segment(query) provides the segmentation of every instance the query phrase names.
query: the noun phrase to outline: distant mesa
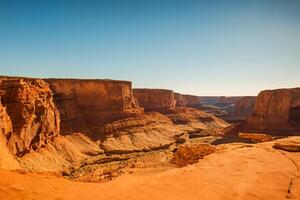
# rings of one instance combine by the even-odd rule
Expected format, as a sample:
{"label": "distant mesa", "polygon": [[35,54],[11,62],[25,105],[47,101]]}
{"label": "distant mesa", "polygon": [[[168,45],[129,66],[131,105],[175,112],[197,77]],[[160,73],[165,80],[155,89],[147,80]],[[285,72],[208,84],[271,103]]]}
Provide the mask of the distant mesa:
{"label": "distant mesa", "polygon": [[294,88],[288,89],[267,90],[260,92],[257,98],[255,103],[254,110],[245,122],[235,126],[231,131],[234,132],[242,131],[255,132],[262,132],[278,134],[299,134],[300,128],[300,88]]}

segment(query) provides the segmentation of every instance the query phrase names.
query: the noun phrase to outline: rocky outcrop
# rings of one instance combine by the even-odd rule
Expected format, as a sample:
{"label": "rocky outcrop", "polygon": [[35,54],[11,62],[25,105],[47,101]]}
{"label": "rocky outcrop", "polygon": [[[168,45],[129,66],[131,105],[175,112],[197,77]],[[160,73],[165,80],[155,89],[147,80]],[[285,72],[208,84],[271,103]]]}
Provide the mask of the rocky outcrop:
{"label": "rocky outcrop", "polygon": [[167,109],[175,107],[176,102],[174,96],[174,94],[172,90],[158,89],[133,89],[133,93],[139,104],[139,105],[145,109],[145,111],[163,111]]}
{"label": "rocky outcrop", "polygon": [[9,151],[7,144],[7,137],[9,137],[12,133],[12,124],[10,119],[6,111],[6,108],[2,106],[1,99],[0,97],[0,168],[5,169],[15,169],[19,168],[19,166],[17,162],[14,158],[13,154]]}
{"label": "rocky outcrop", "polygon": [[241,119],[245,119],[251,115],[254,109],[255,101],[256,97],[246,96],[247,97],[242,97],[241,99],[237,101],[235,105],[234,112],[232,114],[233,117],[236,118]]}
{"label": "rocky outcrop", "polygon": [[91,158],[103,153],[103,150],[100,149],[99,144],[90,140],[87,136],[79,133],[75,133],[69,135],[56,137],[45,146],[34,151],[30,152],[19,158],[20,164],[23,169],[31,171],[42,171],[63,172],[67,173],[71,170],[76,169],[82,166],[84,160]]}
{"label": "rocky outcrop", "polygon": [[4,93],[4,91],[0,91],[0,135],[5,137],[6,138],[10,137],[10,136],[12,133],[12,124],[10,118],[7,113],[6,109],[7,108],[3,106],[1,100],[1,95],[5,94]]}
{"label": "rocky outcrop", "polygon": [[280,132],[281,134],[285,132],[289,132],[290,133],[294,131],[299,132],[300,128],[300,88],[294,88],[292,89],[286,89],[268,90],[260,92],[260,93],[256,99],[256,101],[253,113],[239,128],[245,131],[256,131],[271,132]]}
{"label": "rocky outcrop", "polygon": [[54,94],[55,101],[61,116],[61,125],[62,133],[65,134],[75,132],[83,132],[92,134],[94,136],[101,132],[104,125],[113,121],[126,118],[128,117],[139,116],[144,112],[139,106],[132,93],[132,89],[131,82],[127,81],[103,80],[64,79],[47,79],[46,82],[48,82]]}
{"label": "rocky outcrop", "polygon": [[174,126],[183,132],[187,132],[191,135],[196,133],[200,136],[211,135],[218,135],[222,134],[223,129],[227,127],[229,124],[223,120],[216,117],[212,115],[197,109],[185,107],[180,107],[182,108],[177,108],[169,109],[165,114],[165,116],[169,118],[173,122]]}
{"label": "rocky outcrop", "polygon": [[167,147],[176,142],[177,136],[181,136],[182,132],[176,128],[173,124],[170,119],[159,113],[155,112],[151,112],[144,115],[137,117],[116,121],[106,125],[104,127],[106,138],[103,139],[101,143],[101,147],[105,152],[110,153],[127,153],[141,151],[147,151]]}
{"label": "rocky outcrop", "polygon": [[6,109],[12,123],[12,129],[6,137],[8,142],[8,146],[11,152],[14,154],[22,155],[32,149],[36,149],[46,144],[55,137],[59,135],[60,128],[60,120],[58,111],[54,105],[51,91],[47,83],[42,80],[38,79],[8,78],[10,79],[1,79],[0,89],[4,91],[2,97],[2,102]]}
{"label": "rocky outcrop", "polygon": [[214,146],[207,144],[198,144],[196,145],[183,145],[179,146],[178,150],[174,153],[173,157],[170,162],[176,166],[177,167],[182,167],[196,163],[201,159],[210,154],[216,151],[216,149]]}
{"label": "rocky outcrop", "polygon": [[197,97],[199,96],[189,95],[182,95],[184,100],[184,103],[186,107],[196,107],[201,106],[201,103],[199,98]]}

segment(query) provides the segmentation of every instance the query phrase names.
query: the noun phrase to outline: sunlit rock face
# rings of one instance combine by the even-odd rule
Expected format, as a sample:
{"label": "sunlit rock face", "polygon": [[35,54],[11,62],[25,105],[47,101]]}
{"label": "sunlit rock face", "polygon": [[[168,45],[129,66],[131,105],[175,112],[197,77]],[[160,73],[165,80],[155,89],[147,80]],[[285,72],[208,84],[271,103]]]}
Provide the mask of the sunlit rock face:
{"label": "sunlit rock face", "polygon": [[61,124],[62,134],[65,134],[73,132],[84,132],[94,134],[100,133],[104,125],[113,121],[130,117],[139,116],[143,113],[143,109],[139,107],[138,103],[133,96],[131,82],[127,81],[103,80],[65,79],[47,79],[44,81],[48,82],[54,94],[55,101],[61,116]]}
{"label": "sunlit rock face", "polygon": [[256,101],[253,114],[249,117],[244,125],[244,130],[254,130],[280,131],[293,131],[300,130],[300,88],[294,88],[292,89],[288,89],[266,90],[261,92],[256,99]]}
{"label": "sunlit rock face", "polygon": [[174,93],[174,97],[176,102],[176,107],[184,107],[185,105],[185,103],[183,95],[179,93]]}
{"label": "sunlit rock face", "polygon": [[247,119],[252,113],[254,109],[255,103],[255,101],[256,97],[248,96],[244,96],[246,97],[243,97],[239,100],[236,102],[233,113],[232,112],[232,117],[239,119]]}
{"label": "sunlit rock face", "polygon": [[15,160],[13,155],[9,150],[7,144],[7,139],[12,133],[12,124],[10,118],[7,113],[6,111],[6,107],[3,106],[1,102],[1,96],[3,93],[3,91],[0,91],[0,168],[3,169],[15,169],[19,168],[18,162]]}
{"label": "sunlit rock face", "polygon": [[10,151],[14,154],[20,155],[47,144],[48,141],[59,135],[60,129],[60,120],[59,113],[53,101],[52,93],[47,83],[40,79],[6,78],[2,78],[1,81],[0,88],[3,92],[2,97],[2,102],[5,107],[12,124],[12,129],[6,137]]}
{"label": "sunlit rock face", "polygon": [[173,108],[174,108],[176,103],[173,91],[172,90],[160,89],[133,89],[134,96],[137,100],[139,104],[139,105],[145,109],[145,111],[162,111],[166,109]]}
{"label": "sunlit rock face", "polygon": [[196,107],[201,106],[201,104],[200,100],[198,96],[190,95],[182,95],[183,97],[184,102],[185,106],[190,107]]}

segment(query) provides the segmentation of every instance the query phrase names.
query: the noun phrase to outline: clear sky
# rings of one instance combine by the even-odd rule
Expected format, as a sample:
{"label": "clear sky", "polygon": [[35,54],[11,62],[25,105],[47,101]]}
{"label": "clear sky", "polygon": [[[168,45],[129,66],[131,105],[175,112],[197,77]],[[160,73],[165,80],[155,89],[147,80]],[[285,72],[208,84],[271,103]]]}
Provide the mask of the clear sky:
{"label": "clear sky", "polygon": [[99,1],[84,0],[80,1],[56,0],[19,0],[0,0],[0,74],[40,77],[108,78],[113,79],[131,80],[134,87],[167,88],[183,93],[202,95],[256,95],[260,90],[287,87],[300,87],[300,0],[249,0],[245,1],[215,0],[208,1],[194,0],[115,0]]}

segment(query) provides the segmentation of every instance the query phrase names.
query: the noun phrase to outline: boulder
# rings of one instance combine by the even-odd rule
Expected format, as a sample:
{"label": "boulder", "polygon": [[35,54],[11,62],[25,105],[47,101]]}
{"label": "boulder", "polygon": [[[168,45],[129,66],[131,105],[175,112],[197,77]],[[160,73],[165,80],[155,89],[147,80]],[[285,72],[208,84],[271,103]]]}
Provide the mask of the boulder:
{"label": "boulder", "polygon": [[199,144],[195,145],[188,145],[190,146],[185,145],[181,145],[178,149],[174,154],[173,157],[170,162],[176,166],[177,167],[183,167],[192,164],[197,163],[199,159],[202,159],[203,157],[208,155],[216,151],[216,149],[214,146],[207,144]]}

